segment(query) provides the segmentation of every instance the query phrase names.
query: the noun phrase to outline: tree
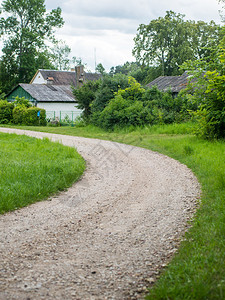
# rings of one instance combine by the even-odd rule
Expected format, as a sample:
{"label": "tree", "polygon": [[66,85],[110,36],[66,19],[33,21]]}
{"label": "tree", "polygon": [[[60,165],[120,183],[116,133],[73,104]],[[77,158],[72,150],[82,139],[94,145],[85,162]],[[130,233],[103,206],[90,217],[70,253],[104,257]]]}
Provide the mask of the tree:
{"label": "tree", "polygon": [[73,90],[73,94],[75,97],[75,101],[78,105],[77,106],[78,109],[82,109],[83,110],[83,114],[82,114],[85,121],[88,121],[91,113],[91,105],[95,98],[95,94],[98,89],[99,85],[99,80],[95,81],[89,81],[82,86],[78,88],[72,88]]}
{"label": "tree", "polygon": [[71,60],[71,63],[73,67],[78,66],[85,66],[86,68],[87,64],[83,62],[82,58],[74,56],[73,56]]}
{"label": "tree", "polygon": [[[208,59],[187,62],[184,66],[196,80],[190,83],[189,92],[192,92],[189,96],[190,100],[198,104],[198,110],[193,113],[197,121],[198,125],[196,132],[199,135],[204,138],[210,139],[215,138],[225,138],[225,66],[225,36],[220,43],[212,53]],[[224,37],[225,35],[225,26],[224,28]]]}
{"label": "tree", "polygon": [[55,69],[60,70],[69,70],[70,66],[70,59],[68,58],[71,51],[71,50],[68,45],[66,45],[64,41],[55,41],[54,44],[54,48],[51,49],[52,64],[53,64]]}
{"label": "tree", "polygon": [[102,64],[103,63],[99,63],[96,67],[96,71],[95,69],[96,72],[101,74],[102,75],[106,74],[105,73],[105,69]]}
{"label": "tree", "polygon": [[180,75],[179,67],[182,63],[189,59],[199,58],[200,55],[204,56],[204,52],[203,47],[207,47],[212,41],[218,44],[220,31],[220,26],[212,22],[209,24],[202,22],[195,23],[194,21],[184,21],[184,15],[176,13],[172,11],[167,11],[164,18],[160,17],[157,19],[153,20],[147,25],[141,24],[138,29],[138,32],[134,40],[135,42],[135,46],[133,50],[133,54],[138,62],[141,64],[154,67],[161,66],[161,75]]}
{"label": "tree", "polygon": [[[224,23],[225,21],[225,14],[224,16],[223,11],[220,11],[222,20],[223,20]],[[221,2],[225,3],[225,0],[218,0],[219,3],[223,3]],[[225,6],[221,7],[224,9],[225,9]]]}
{"label": "tree", "polygon": [[[11,81],[13,85],[20,82],[29,82],[36,70],[35,62],[40,56],[45,57],[45,61],[47,61],[46,50],[45,39],[52,39],[54,34],[54,29],[63,25],[63,20],[61,16],[61,8],[53,9],[50,13],[46,13],[45,0],[5,0],[2,4],[2,11],[9,15],[7,18],[2,17],[0,20],[1,35],[4,35],[4,45],[2,50],[3,54],[1,60],[1,64],[4,68],[3,69],[4,75]],[[10,67],[6,66],[10,60]]]}
{"label": "tree", "polygon": [[94,124],[108,130],[113,130],[117,126],[121,127],[128,126],[139,126],[150,123],[151,117],[150,113],[144,106],[143,102],[141,101],[144,94],[145,94],[145,90],[133,77],[128,77],[128,86],[124,89],[120,89],[114,93],[114,97],[110,100],[102,111],[98,115],[98,120],[96,117]]}
{"label": "tree", "polygon": [[144,84],[146,84],[150,82],[156,78],[161,75],[161,71],[160,67],[154,66],[150,66],[152,67],[141,65],[140,63],[136,62],[127,62],[123,64],[125,65],[118,65],[114,67],[111,67],[109,74],[111,75],[120,74],[128,75],[136,79],[139,83]]}
{"label": "tree", "polygon": [[210,56],[210,53],[215,45],[218,45],[223,35],[222,30],[222,28],[213,21],[212,21],[208,23],[201,21],[187,21],[187,22],[189,29],[189,38],[191,49],[192,47],[193,55],[194,59],[204,59]]}
{"label": "tree", "polygon": [[[128,77],[122,74],[117,74],[113,76],[108,75],[104,75],[101,80],[100,83],[98,90],[97,90],[95,98],[92,104],[91,109],[92,113],[96,113],[102,111],[111,99],[114,98],[114,94],[121,88],[125,88],[128,87]],[[97,118],[97,113],[96,116]]]}

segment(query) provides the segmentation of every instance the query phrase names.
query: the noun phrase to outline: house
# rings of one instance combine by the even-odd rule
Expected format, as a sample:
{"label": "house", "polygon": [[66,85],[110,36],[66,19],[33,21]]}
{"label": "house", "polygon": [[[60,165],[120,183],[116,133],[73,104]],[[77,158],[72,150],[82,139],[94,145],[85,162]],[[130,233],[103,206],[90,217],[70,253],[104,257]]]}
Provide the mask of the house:
{"label": "house", "polygon": [[29,84],[24,84],[22,83],[15,87],[7,96],[7,101],[14,101],[17,96],[24,97],[30,101],[34,106],[37,106],[46,110],[47,118],[53,118],[57,117],[61,119],[68,117],[73,120],[83,112],[77,108],[76,105],[71,86],[78,87],[82,86],[85,82],[99,79],[101,75],[94,73],[88,73],[84,72],[83,66],[77,66],[75,70],[67,71],[47,70],[39,69],[36,73]]}
{"label": "house", "polygon": [[185,71],[182,75],[178,76],[161,76],[157,78],[151,82],[146,85],[146,86],[150,88],[154,86],[157,86],[158,89],[162,91],[166,91],[171,90],[171,91],[175,97],[182,89],[183,89],[187,87],[188,81],[188,75]]}

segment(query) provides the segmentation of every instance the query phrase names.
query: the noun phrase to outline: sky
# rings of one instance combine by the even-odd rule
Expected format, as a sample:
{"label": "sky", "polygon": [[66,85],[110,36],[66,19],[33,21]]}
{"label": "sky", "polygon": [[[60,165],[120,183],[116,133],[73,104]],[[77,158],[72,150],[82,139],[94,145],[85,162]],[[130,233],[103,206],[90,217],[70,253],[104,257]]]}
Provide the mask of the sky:
{"label": "sky", "polygon": [[164,17],[167,10],[172,10],[177,13],[185,14],[185,19],[198,21],[199,20],[207,22],[214,20],[217,24],[221,24],[221,18],[219,12],[221,8],[217,0],[121,0],[45,0],[47,11],[61,6],[62,11],[62,15],[65,22],[64,26],[56,31],[55,36],[59,39],[64,41],[71,49],[71,57],[75,56],[82,59],[83,62],[87,64],[87,68],[93,72],[96,64],[101,63],[108,72],[112,66],[121,65],[128,61],[136,61],[132,54],[132,50],[134,47],[134,38],[137,33],[138,26],[141,24],[149,24],[151,20],[156,19],[159,17]]}

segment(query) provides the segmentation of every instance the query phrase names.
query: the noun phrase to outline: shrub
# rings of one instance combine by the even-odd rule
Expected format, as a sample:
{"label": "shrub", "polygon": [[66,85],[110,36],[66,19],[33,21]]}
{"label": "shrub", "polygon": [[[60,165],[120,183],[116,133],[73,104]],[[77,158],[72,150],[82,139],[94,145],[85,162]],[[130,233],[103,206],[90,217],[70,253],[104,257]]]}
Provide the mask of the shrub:
{"label": "shrub", "polygon": [[89,81],[82,86],[78,88],[72,87],[73,91],[73,95],[75,96],[75,102],[77,103],[77,107],[78,109],[82,109],[83,111],[82,115],[85,120],[88,120],[90,116],[91,112],[91,105],[95,98],[95,94],[98,89],[100,82],[100,80],[96,80],[98,81]]}
{"label": "shrub", "polygon": [[[36,107],[29,107],[31,108],[27,108],[26,113],[24,116],[24,124],[27,125],[32,125],[36,126],[40,125],[42,126],[46,126],[47,123],[46,118],[46,111],[43,109]],[[39,114],[40,111],[40,116]]]}
{"label": "shrub", "polygon": [[[213,54],[206,60],[198,60],[194,62],[187,62],[184,66],[195,79],[195,81],[190,83],[190,99],[198,105],[198,109],[193,114],[198,124],[196,131],[196,134],[206,139],[225,138],[225,66],[225,37],[215,49]],[[225,27],[224,32],[225,34]]]}
{"label": "shrub", "polygon": [[139,126],[143,125],[152,121],[152,117],[148,110],[144,106],[142,102],[137,100],[133,101],[124,99],[121,95],[116,95],[115,99],[112,99],[102,112],[98,116],[98,121],[96,117],[96,122],[98,126],[102,127],[108,130],[111,129],[113,130],[116,127],[132,126]]}
{"label": "shrub", "polygon": [[103,111],[104,109],[108,104],[110,100],[114,98],[115,94],[116,93],[117,93],[119,89],[124,89],[129,86],[128,81],[128,77],[122,74],[117,74],[113,76],[107,75],[106,75],[101,79],[99,87],[97,91],[96,90],[95,98],[91,105],[91,112],[94,113]]}
{"label": "shrub", "polygon": [[14,106],[13,103],[8,102],[5,100],[0,100],[0,123],[5,124],[7,124],[11,122],[13,118],[13,110]]}
{"label": "shrub", "polygon": [[98,111],[93,113],[92,120],[92,124],[108,129],[114,129],[115,127],[134,126],[142,126],[148,124],[167,124],[175,122],[180,122],[190,117],[187,111],[188,103],[187,97],[179,94],[178,97],[173,97],[171,91],[165,92],[160,91],[155,87],[145,90],[133,77],[128,77],[129,86],[124,89],[119,89],[117,93],[116,92],[113,100],[112,98],[102,112]]}
{"label": "shrub", "polygon": [[[26,105],[20,105],[20,104],[13,108],[13,122],[16,124],[30,125],[37,126],[39,125],[44,126],[47,124],[46,119],[46,111],[37,107],[30,107],[28,108],[24,106]],[[40,111],[40,115],[39,117],[39,113]]]}
{"label": "shrub", "polygon": [[13,123],[16,124],[21,125],[19,124],[23,124],[25,123],[24,119],[25,121],[25,117],[27,110],[27,108],[23,105],[18,105],[14,107],[13,112]]}
{"label": "shrub", "polygon": [[31,107],[33,105],[29,102],[30,101],[24,98],[26,97],[21,97],[21,99],[18,95],[15,99],[14,104],[15,106],[19,105],[23,105],[27,108]]}

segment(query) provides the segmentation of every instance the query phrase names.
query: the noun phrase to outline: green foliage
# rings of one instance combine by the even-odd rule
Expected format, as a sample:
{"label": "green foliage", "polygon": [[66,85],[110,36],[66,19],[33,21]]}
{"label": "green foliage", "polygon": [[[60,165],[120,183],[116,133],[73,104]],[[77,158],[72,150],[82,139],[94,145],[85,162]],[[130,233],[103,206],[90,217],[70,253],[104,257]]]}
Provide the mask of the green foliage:
{"label": "green foliage", "polygon": [[213,44],[218,43],[220,36],[221,28],[212,21],[208,24],[200,21],[196,23],[193,21],[184,21],[184,15],[176,13],[172,11],[167,11],[164,18],[160,17],[157,19],[153,20],[147,25],[141,24],[138,29],[138,33],[135,38],[135,46],[133,50],[133,54],[138,62],[143,65],[152,66],[156,66],[161,68],[161,75],[179,75],[180,73],[179,66],[188,59],[192,59],[201,58],[208,54],[209,51],[206,48]]}
{"label": "green foliage", "polygon": [[85,162],[74,148],[66,147],[59,143],[52,143],[46,137],[42,140],[13,134],[6,134],[0,133],[0,213],[4,213],[27,205],[45,199],[52,194],[69,187],[73,183],[80,178],[85,168]]}
{"label": "green foliage", "polygon": [[25,124],[25,120],[27,111],[27,107],[26,109],[25,105],[18,105],[14,107],[13,112],[13,123],[16,124]]}
{"label": "green foliage", "polygon": [[5,100],[0,100],[0,123],[2,124],[6,124],[11,123],[11,122],[13,118],[13,112],[14,104],[12,103],[10,103]]}
{"label": "green foliage", "polygon": [[43,109],[36,107],[31,107],[31,105],[29,101],[23,97],[22,98],[16,97],[16,99],[14,103],[13,102],[14,107],[12,111],[13,121],[14,124],[22,125],[32,125],[37,126],[39,125],[44,126],[47,124],[46,117],[46,111]]}
{"label": "green foliage", "polygon": [[144,84],[146,84],[150,82],[156,78],[161,75],[161,69],[160,67],[150,66],[146,66],[139,64],[141,63],[133,62],[127,62],[123,64],[125,65],[120,65],[111,68],[109,73],[110,75],[121,74],[127,75],[132,77],[136,79],[139,83]]}
{"label": "green foliage", "polygon": [[196,105],[193,105],[188,99],[188,97],[181,91],[175,98],[170,91],[164,92],[158,90],[156,86],[147,90],[144,96],[144,100],[146,105],[153,116],[153,124],[170,124],[174,122],[187,122],[190,118],[189,110],[196,110]]}
{"label": "green foliage", "polygon": [[[46,111],[43,109],[36,107],[31,107],[26,110],[26,113],[24,117],[24,124],[27,125],[38,126],[38,125],[42,126],[46,126],[47,122],[46,121]],[[38,116],[38,115],[40,111],[40,116]]]}
{"label": "green foliage", "polygon": [[16,106],[19,105],[23,105],[27,108],[31,107],[32,105],[27,98],[26,100],[25,97],[20,98],[18,95],[15,99],[16,100],[12,103]]}
{"label": "green foliage", "polygon": [[63,24],[60,8],[54,9],[48,13],[46,13],[45,0],[18,0],[16,1],[6,0],[2,2],[2,10],[6,16],[0,19],[0,23],[1,33],[4,37],[4,45],[2,51],[3,53],[0,64],[1,65],[0,80],[4,90],[7,92],[19,82],[29,82],[39,66],[37,67],[36,61],[40,59],[49,65],[49,61],[47,55],[47,48],[45,45],[45,38],[51,39],[53,38],[54,28],[61,27]]}
{"label": "green foliage", "polygon": [[145,89],[141,87],[141,84],[136,81],[133,77],[128,77],[128,81],[129,87],[128,87],[124,89],[120,88],[116,94],[115,92],[115,95],[119,95],[125,99],[129,101],[130,100],[134,101],[137,100],[142,100],[143,96],[145,92]]}
{"label": "green foliage", "polygon": [[190,99],[198,104],[198,110],[193,114],[198,123],[198,126],[196,130],[196,134],[204,138],[210,139],[215,138],[225,138],[225,69],[224,65],[225,61],[225,37],[214,51],[213,57],[211,54],[210,59],[204,60],[199,60],[194,62],[190,62],[184,65],[196,79],[190,85],[188,92],[192,92],[189,96]]}
{"label": "green foliage", "polygon": [[130,125],[136,126],[140,126],[150,122],[151,120],[151,116],[148,111],[148,110],[144,108],[142,101],[133,100],[135,101],[124,99],[121,94],[117,94],[114,99],[112,99],[99,116],[99,118],[96,122],[99,126],[108,130],[112,130],[117,127],[132,126]]}
{"label": "green foliage", "polygon": [[167,124],[175,122],[180,122],[189,120],[190,116],[188,110],[196,108],[188,100],[187,96],[181,93],[175,98],[170,91],[166,92],[161,92],[155,87],[145,90],[133,77],[128,77],[128,82],[129,86],[124,89],[119,89],[118,92],[114,93],[114,98],[109,101],[102,111],[95,112],[92,117],[92,123],[105,129],[109,130],[113,130],[117,127],[136,126],[143,126],[147,124]]}
{"label": "green foliage", "polygon": [[4,100],[6,95],[5,93],[1,91],[1,88],[0,91],[0,100]]}
{"label": "green foliage", "polygon": [[98,73],[100,73],[102,75],[106,74],[105,73],[105,69],[102,64],[103,63],[99,63],[96,67],[95,71]]}
{"label": "green foliage", "polygon": [[94,100],[91,106],[91,109],[92,113],[99,112],[100,112],[106,107],[110,100],[114,98],[115,93],[121,88],[122,89],[128,87],[128,77],[122,74],[117,74],[113,76],[107,75],[106,75],[101,79],[99,87],[96,93],[95,99]]}
{"label": "green foliage", "polygon": [[77,104],[77,108],[83,110],[83,112],[82,114],[84,119],[87,120],[89,119],[91,112],[91,105],[95,98],[96,91],[98,90],[100,83],[100,81],[98,80],[96,81],[89,81],[82,86],[78,88],[76,88],[72,87],[73,91],[73,95],[75,96],[75,101]]}
{"label": "green foliage", "polygon": [[51,58],[54,69],[59,70],[69,70],[70,66],[70,59],[68,58],[71,51],[71,50],[68,45],[64,44],[66,43],[62,41],[54,41],[53,45],[55,46],[51,49]]}

